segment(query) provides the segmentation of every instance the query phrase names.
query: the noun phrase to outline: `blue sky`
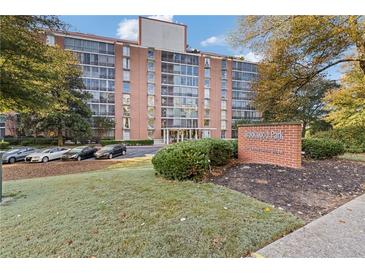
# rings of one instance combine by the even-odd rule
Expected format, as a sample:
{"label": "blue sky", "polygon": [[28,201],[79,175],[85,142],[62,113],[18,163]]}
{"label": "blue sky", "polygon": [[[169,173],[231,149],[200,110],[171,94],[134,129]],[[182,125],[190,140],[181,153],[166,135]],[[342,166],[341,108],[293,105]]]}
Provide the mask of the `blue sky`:
{"label": "blue sky", "polygon": [[[191,48],[196,48],[205,51],[209,51],[229,55],[244,55],[247,60],[257,61],[257,57],[247,49],[241,51],[231,48],[229,44],[225,41],[225,37],[236,27],[238,16],[191,16],[156,16],[160,19],[186,24],[188,27],[188,43]],[[61,19],[72,26],[70,30],[116,38],[132,39],[137,31],[137,21],[138,16],[61,16]]]}

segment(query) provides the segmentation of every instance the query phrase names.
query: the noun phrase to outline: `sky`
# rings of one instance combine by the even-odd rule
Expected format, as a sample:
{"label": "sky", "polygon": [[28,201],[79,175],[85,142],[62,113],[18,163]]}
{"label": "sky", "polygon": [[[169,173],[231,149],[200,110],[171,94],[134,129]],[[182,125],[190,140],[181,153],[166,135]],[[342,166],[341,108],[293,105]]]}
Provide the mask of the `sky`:
{"label": "sky", "polygon": [[[226,40],[227,35],[237,27],[238,16],[179,16],[159,15],[155,16],[145,15],[150,17],[166,21],[181,23],[188,25],[188,45],[192,48],[198,49],[202,51],[208,51],[226,55],[243,55],[247,61],[259,61],[259,57],[248,49],[239,50],[231,47]],[[71,26],[70,31],[75,31],[109,37],[133,40],[137,40],[138,24],[138,16],[60,16],[60,18]]]}

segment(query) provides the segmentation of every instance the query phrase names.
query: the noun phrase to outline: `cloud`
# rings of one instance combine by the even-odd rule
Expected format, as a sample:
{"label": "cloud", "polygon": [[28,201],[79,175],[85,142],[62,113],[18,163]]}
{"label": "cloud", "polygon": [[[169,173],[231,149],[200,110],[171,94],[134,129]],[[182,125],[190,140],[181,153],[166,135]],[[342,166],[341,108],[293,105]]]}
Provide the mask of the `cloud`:
{"label": "cloud", "polygon": [[[138,38],[138,19],[124,19],[118,24],[117,33],[117,37],[121,39],[132,40],[137,40]],[[148,18],[154,19],[171,22],[173,21],[173,15],[154,15],[152,16],[148,16]]]}
{"label": "cloud", "polygon": [[248,61],[254,62],[258,62],[262,60],[263,58],[262,56],[254,53],[254,52],[251,51],[243,55],[244,59]]}
{"label": "cloud", "polygon": [[226,40],[224,35],[221,35],[217,36],[212,36],[200,42],[200,45],[204,47],[211,46],[221,46],[226,45]]}

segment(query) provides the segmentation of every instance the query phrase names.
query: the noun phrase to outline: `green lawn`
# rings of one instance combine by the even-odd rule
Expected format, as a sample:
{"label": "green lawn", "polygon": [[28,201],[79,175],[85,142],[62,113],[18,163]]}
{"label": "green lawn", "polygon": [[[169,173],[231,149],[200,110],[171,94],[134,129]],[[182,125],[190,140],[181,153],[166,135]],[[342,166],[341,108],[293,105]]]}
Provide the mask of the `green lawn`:
{"label": "green lawn", "polygon": [[340,159],[344,159],[348,160],[357,161],[365,162],[365,153],[346,153],[343,155],[339,156]]}
{"label": "green lawn", "polygon": [[190,182],[171,182],[156,177],[149,161],[132,161],[132,164],[124,165],[93,172],[43,178],[14,181],[5,183],[5,196],[12,196],[13,200],[0,207],[0,257],[160,257],[238,257],[247,255],[250,251],[254,251],[304,224],[294,216],[272,208],[266,204],[224,187],[211,184],[198,184]]}

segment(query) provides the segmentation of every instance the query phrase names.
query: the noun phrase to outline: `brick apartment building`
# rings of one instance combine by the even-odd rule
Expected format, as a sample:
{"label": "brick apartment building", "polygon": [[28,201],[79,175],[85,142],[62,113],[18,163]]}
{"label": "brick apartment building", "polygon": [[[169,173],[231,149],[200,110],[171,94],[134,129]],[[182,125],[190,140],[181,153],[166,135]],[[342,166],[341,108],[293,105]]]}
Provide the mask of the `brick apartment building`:
{"label": "brick apartment building", "polygon": [[[209,137],[216,138],[235,138],[237,134],[233,127],[235,121],[242,119],[259,119],[260,115],[252,106],[253,93],[250,89],[250,82],[257,77],[257,68],[256,64],[232,57],[189,49],[187,43],[187,26],[143,17],[139,17],[139,38],[137,42],[72,32],[64,33],[48,33],[47,38],[48,45],[57,45],[76,54],[82,70],[85,89],[93,96],[88,104],[94,116],[104,116],[115,120],[115,128],[107,134],[117,140],[153,139],[166,143],[179,140]],[[5,120],[0,118],[0,137],[8,134]]]}

